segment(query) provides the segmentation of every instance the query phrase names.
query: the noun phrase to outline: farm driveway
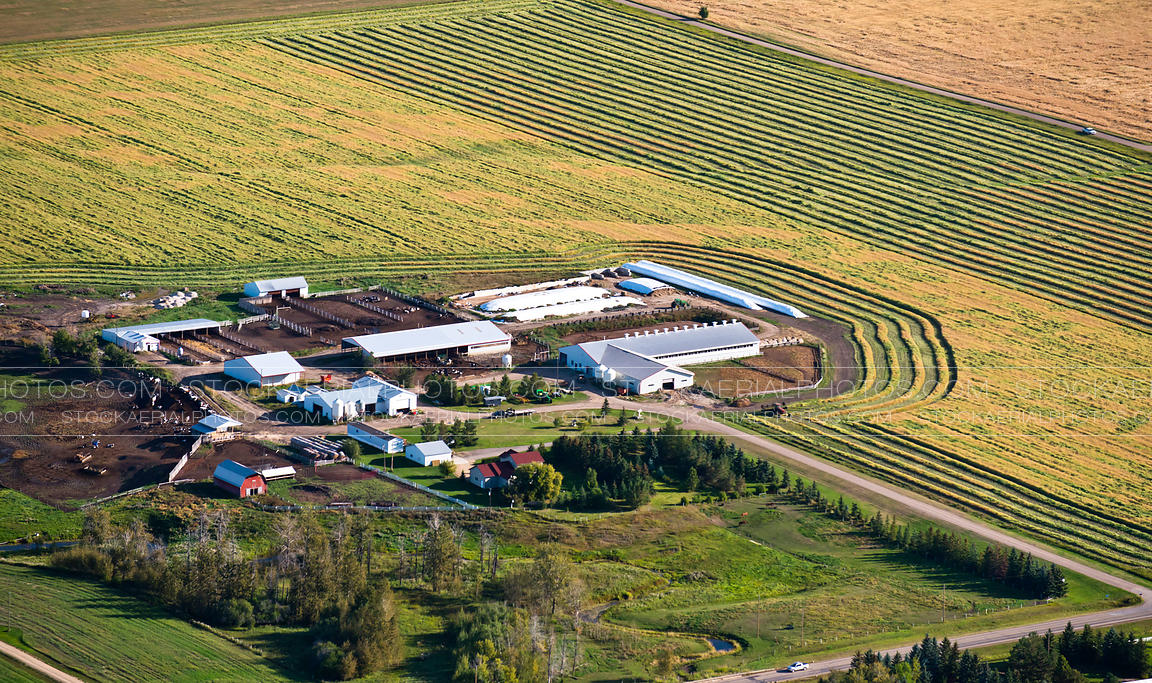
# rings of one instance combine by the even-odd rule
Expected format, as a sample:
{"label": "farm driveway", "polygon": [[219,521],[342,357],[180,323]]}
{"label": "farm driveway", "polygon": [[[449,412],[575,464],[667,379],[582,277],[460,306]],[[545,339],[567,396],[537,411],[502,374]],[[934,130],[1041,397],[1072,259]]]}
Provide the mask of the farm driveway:
{"label": "farm driveway", "polygon": [[7,643],[0,642],[0,652],[12,659],[55,681],[62,683],[84,683],[81,679],[63,672],[55,668],[30,654]]}

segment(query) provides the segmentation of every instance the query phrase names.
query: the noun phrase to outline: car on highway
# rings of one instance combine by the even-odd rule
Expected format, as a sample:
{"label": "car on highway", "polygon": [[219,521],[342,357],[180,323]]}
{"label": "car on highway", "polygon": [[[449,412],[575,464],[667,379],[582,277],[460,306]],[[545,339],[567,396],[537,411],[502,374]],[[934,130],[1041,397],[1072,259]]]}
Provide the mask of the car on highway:
{"label": "car on highway", "polygon": [[1085,135],[1096,135],[1097,131],[1091,127],[1083,127],[1079,132]]}
{"label": "car on highway", "polygon": [[786,671],[790,673],[798,672],[807,670],[809,668],[809,664],[801,662],[795,662],[786,668]]}

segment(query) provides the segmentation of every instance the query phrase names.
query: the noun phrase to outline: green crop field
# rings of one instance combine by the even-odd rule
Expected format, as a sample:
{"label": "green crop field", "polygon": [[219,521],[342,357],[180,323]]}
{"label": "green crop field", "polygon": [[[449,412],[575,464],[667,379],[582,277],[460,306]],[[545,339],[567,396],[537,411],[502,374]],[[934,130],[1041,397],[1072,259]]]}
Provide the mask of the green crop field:
{"label": "green crop field", "polygon": [[35,596],[35,608],[11,604],[10,600],[0,601],[0,620],[6,626],[21,629],[24,646],[58,668],[101,680],[142,680],[205,681],[280,680],[284,677],[257,655],[209,632],[199,629],[133,597],[89,581],[10,564],[0,564],[0,588],[4,595]]}
{"label": "green crop field", "polygon": [[505,0],[456,3],[0,48],[0,177],[8,190],[0,211],[0,282],[123,286],[155,283],[230,287],[256,276],[303,274],[325,281],[410,278],[415,287],[472,272],[487,282],[647,256],[785,300],[847,326],[863,376],[853,391],[797,407],[791,420],[745,420],[746,427],[950,502],[1052,543],[1152,577],[1152,482],[1148,481],[1149,338],[1152,327],[1152,167],[1149,157],[1070,133],[792,60],[602,2]]}

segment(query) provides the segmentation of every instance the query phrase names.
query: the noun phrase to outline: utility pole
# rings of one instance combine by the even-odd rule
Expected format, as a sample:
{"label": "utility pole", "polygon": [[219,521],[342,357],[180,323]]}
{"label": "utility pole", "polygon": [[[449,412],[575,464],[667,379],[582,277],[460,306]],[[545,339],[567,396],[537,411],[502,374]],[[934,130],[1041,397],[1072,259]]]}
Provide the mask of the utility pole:
{"label": "utility pole", "polygon": [[801,645],[803,648],[806,644],[805,637],[805,618],[806,604],[802,602],[802,614],[801,637]]}

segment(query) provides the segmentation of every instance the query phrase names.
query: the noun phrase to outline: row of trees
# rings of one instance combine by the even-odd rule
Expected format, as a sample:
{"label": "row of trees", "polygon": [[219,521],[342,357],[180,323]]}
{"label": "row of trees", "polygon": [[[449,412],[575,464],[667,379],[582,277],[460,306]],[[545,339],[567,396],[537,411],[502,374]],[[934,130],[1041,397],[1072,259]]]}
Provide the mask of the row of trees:
{"label": "row of trees", "polygon": [[747,457],[741,449],[718,437],[693,434],[668,421],[659,431],[635,429],[611,436],[582,435],[557,437],[549,453],[552,460],[566,467],[586,472],[582,483],[565,502],[578,509],[603,509],[616,500],[631,509],[650,500],[654,481],[663,480],[689,491],[708,490],[720,492],[742,493],[750,482],[773,492],[788,484],[786,471],[782,479],[775,467],[762,460]]}
{"label": "row of trees", "polygon": [[[483,406],[486,394],[481,385],[466,384],[461,387],[450,377],[441,373],[430,374],[424,381],[425,396],[441,406]],[[541,394],[549,395],[551,388],[547,381],[536,372],[514,383],[506,373],[492,388],[495,394],[506,397],[520,396],[531,399]]]}
{"label": "row of trees", "polygon": [[1059,566],[1037,562],[1031,554],[993,544],[981,547],[967,538],[931,525],[914,528],[897,522],[879,512],[867,520],[856,503],[848,505],[841,495],[835,503],[826,498],[814,481],[808,484],[798,477],[791,486],[783,489],[794,498],[815,507],[836,518],[867,530],[873,537],[889,545],[939,565],[949,567],[1004,584],[1034,598],[1059,598],[1067,594],[1066,580]]}
{"label": "row of trees", "polygon": [[820,679],[821,683],[994,683],[1000,680],[999,675],[975,654],[968,651],[961,651],[956,644],[945,638],[941,640],[926,636],[923,641],[913,646],[906,657],[899,654],[881,656],[871,650],[855,654],[847,671],[834,673]]}
{"label": "row of trees", "polygon": [[1125,634],[1112,629],[1102,635],[1088,627],[1077,634],[1070,622],[1060,636],[1054,636],[1051,631],[1042,636],[1032,633],[1018,641],[1009,654],[1005,672],[995,671],[972,652],[960,649],[946,638],[939,641],[927,636],[904,657],[899,654],[880,656],[871,651],[855,654],[849,670],[821,678],[821,683],[1084,683],[1085,678],[1078,668],[1090,669],[1104,674],[1104,683],[1119,683],[1120,676],[1139,678],[1149,673],[1146,644],[1132,633]]}
{"label": "row of trees", "polygon": [[395,663],[400,654],[394,604],[387,581],[370,583],[372,544],[367,518],[360,516],[344,517],[331,529],[324,529],[314,517],[278,517],[272,556],[259,563],[243,557],[225,513],[202,513],[189,525],[181,541],[170,546],[153,537],[138,519],[124,526],[113,525],[105,510],[95,509],[86,516],[80,545],[53,555],[52,562],[57,568],[84,573],[106,582],[132,587],[195,618],[223,627],[248,627],[260,622],[310,627],[316,672],[320,677],[346,679],[362,676]]}
{"label": "row of trees", "polygon": [[427,419],[420,427],[420,435],[423,441],[438,440],[443,440],[450,445],[461,447],[473,447],[479,442],[478,429],[478,422],[474,420],[465,420],[455,419],[452,423],[448,423],[440,421],[436,422]]}

